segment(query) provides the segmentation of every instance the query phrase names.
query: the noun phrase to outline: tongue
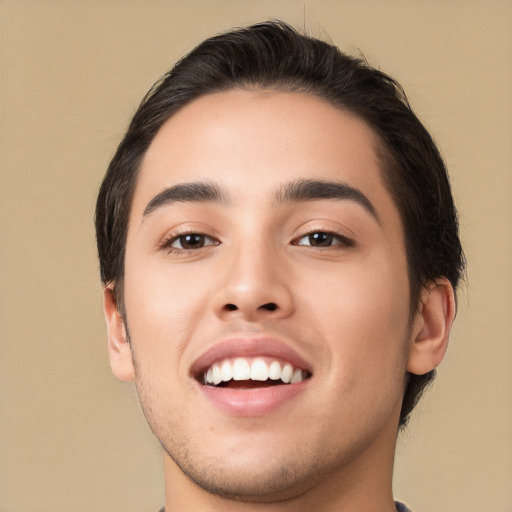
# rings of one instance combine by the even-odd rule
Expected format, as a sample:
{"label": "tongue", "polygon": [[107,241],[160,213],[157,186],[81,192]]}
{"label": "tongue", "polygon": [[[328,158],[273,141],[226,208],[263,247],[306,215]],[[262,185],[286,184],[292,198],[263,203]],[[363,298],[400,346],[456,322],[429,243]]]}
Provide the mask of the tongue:
{"label": "tongue", "polygon": [[263,388],[277,385],[283,382],[279,380],[275,381],[270,380],[262,381],[258,381],[248,380],[238,381],[230,380],[219,385],[219,387],[225,387],[233,389],[242,389],[240,390],[246,389]]}

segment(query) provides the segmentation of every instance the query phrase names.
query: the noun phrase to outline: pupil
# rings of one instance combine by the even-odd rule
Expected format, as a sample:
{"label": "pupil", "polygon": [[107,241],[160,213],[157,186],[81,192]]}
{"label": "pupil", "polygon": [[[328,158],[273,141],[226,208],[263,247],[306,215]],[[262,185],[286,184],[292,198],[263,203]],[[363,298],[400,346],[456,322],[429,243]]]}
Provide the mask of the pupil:
{"label": "pupil", "polygon": [[319,232],[320,233],[315,233],[310,235],[309,238],[310,244],[316,246],[330,246],[332,245],[333,235],[329,233]]}
{"label": "pupil", "polygon": [[204,237],[203,235],[195,234],[190,234],[182,237],[181,244],[184,249],[189,249],[193,248],[202,247],[204,244]]}

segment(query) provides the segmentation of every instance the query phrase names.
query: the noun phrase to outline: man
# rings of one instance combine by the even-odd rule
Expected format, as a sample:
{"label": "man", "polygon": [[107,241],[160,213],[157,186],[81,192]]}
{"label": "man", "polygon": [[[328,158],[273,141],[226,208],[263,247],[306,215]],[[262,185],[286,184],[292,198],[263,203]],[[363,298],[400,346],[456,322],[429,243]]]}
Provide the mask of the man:
{"label": "man", "polygon": [[445,166],[431,138],[411,110],[399,85],[386,75],[320,41],[300,35],[284,23],[272,22],[234,31],[206,40],[175,66],[145,97],[110,165],[98,197],[96,223],[111,366],[121,380],[134,380],[146,418],[164,450],[166,511],[347,511],[383,512],[407,509],[393,500],[391,489],[393,460],[397,435],[444,355],[455,311],[455,291],[464,266],[456,216]]}

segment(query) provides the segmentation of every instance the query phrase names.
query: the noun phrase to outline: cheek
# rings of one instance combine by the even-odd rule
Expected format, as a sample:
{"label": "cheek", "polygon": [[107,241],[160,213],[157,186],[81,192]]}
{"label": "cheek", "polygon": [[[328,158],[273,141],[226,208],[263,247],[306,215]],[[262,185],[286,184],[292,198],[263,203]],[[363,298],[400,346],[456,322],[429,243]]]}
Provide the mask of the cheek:
{"label": "cheek", "polygon": [[352,369],[365,370],[371,368],[380,373],[390,367],[396,372],[397,364],[405,364],[405,342],[409,320],[409,305],[408,280],[406,271],[397,271],[396,266],[386,265],[376,261],[369,265],[348,265],[344,268],[335,268],[320,281],[317,274],[302,273],[300,288],[311,292],[302,296],[304,301],[303,310],[311,313],[312,321],[324,339],[329,340],[330,349],[335,355],[332,361],[337,361],[345,368],[344,374],[353,373]]}
{"label": "cheek", "polygon": [[175,356],[176,352],[182,351],[193,330],[206,310],[209,293],[205,286],[205,279],[201,276],[183,272],[183,270],[158,263],[154,264],[146,261],[144,265],[137,265],[136,259],[126,260],[125,303],[130,335],[135,346],[145,348],[138,351],[141,358],[155,360],[152,356],[158,351],[162,364]]}

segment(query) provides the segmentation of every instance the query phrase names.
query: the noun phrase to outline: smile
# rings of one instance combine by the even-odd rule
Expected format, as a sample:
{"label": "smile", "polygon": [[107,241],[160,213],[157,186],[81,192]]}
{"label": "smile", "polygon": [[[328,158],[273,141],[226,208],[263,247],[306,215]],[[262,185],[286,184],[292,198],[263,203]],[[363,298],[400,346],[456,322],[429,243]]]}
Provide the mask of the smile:
{"label": "smile", "polygon": [[294,403],[310,386],[313,374],[312,365],[299,355],[290,345],[274,338],[258,336],[227,339],[215,345],[199,356],[190,369],[190,375],[194,384],[211,405],[217,410],[232,417],[255,417],[269,414]]}
{"label": "smile", "polygon": [[299,367],[295,367],[290,363],[271,358],[259,357],[252,358],[244,357],[239,357],[235,359],[226,359],[217,362],[205,370],[202,374],[202,381],[205,385],[230,387],[240,389],[250,389],[263,385],[293,384],[301,382],[310,376],[310,372]]}

